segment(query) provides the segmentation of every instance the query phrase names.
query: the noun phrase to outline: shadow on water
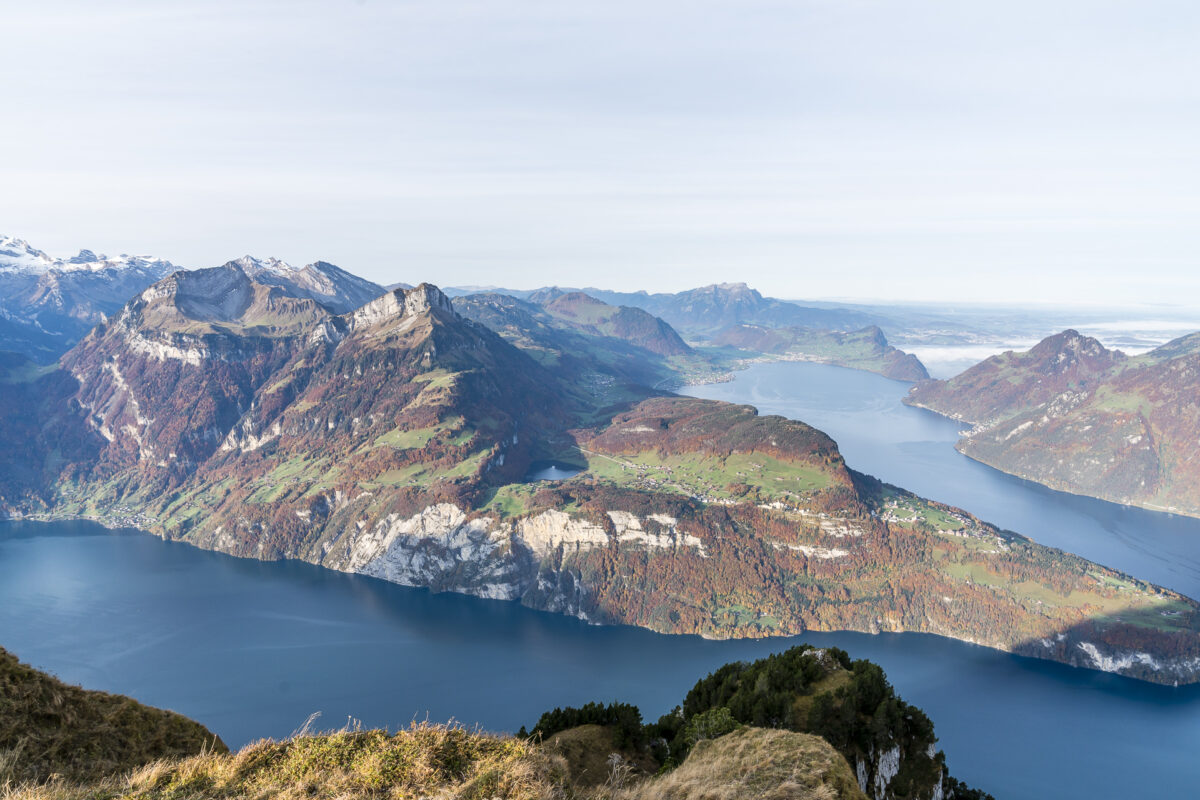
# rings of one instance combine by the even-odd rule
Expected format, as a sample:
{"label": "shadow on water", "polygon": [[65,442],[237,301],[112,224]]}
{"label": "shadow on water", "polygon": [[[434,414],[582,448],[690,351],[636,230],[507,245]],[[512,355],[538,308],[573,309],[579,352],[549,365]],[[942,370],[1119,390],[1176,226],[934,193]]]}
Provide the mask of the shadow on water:
{"label": "shadow on water", "polygon": [[536,461],[531,464],[522,482],[533,482],[547,480],[551,481],[564,480],[578,474],[583,471],[584,467],[563,462],[549,461]]}
{"label": "shadow on water", "polygon": [[370,726],[402,726],[415,718],[456,719],[504,732],[532,724],[544,709],[596,700],[633,702],[652,720],[678,703],[699,678],[731,660],[753,660],[802,642],[838,647],[881,664],[902,697],[930,714],[954,775],[1003,798],[1143,796],[1149,774],[1162,791],[1186,797],[1200,780],[1200,688],[1159,686],[921,634],[812,633],[785,639],[712,641],[690,636],[665,636],[630,627],[599,627],[509,603],[403,587],[366,577],[336,573],[301,562],[261,562],[235,558],[144,535],[109,535],[87,522],[0,524],[0,644],[30,663],[88,687],[118,692],[198,718],[234,747],[263,736],[286,736],[317,710],[323,727],[338,726],[351,716]]}

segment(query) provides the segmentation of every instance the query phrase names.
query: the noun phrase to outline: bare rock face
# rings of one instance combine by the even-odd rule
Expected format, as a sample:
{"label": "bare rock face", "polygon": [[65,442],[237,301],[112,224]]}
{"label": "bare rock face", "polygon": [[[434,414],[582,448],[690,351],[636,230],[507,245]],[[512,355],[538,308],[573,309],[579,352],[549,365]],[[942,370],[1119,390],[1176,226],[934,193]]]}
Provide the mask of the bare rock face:
{"label": "bare rock face", "polygon": [[386,323],[400,322],[407,317],[416,317],[431,311],[437,311],[449,314],[453,313],[452,302],[437,287],[430,284],[422,284],[415,288],[406,290],[399,288],[387,292],[362,306],[348,316],[348,323],[351,330],[357,330]]}
{"label": "bare rock face", "polygon": [[251,279],[240,269],[227,266],[208,269],[180,272],[167,279],[162,287],[156,287],[155,294],[164,299],[173,298],[174,305],[187,317],[196,321],[217,322],[233,322],[241,319],[253,300],[253,289]]}
{"label": "bare rock face", "polygon": [[239,267],[257,282],[282,289],[290,296],[307,298],[317,302],[334,314],[345,314],[365,304],[385,291],[383,287],[373,282],[354,275],[328,262],[318,261],[298,268],[274,258],[258,259],[251,256],[245,256],[230,263]]}

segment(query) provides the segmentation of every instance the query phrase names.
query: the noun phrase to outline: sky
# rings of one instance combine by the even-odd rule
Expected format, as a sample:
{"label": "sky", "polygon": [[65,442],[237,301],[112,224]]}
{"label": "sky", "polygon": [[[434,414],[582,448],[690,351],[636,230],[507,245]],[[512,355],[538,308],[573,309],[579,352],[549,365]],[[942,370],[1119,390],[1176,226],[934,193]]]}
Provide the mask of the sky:
{"label": "sky", "polygon": [[212,266],[246,253],[304,264],[321,258],[378,281],[531,287],[549,284],[672,291],[715,282],[744,281],[775,297],[925,301],[1193,304],[1200,286],[1200,3],[1187,2],[815,0],[639,0],[394,0],[0,2],[0,165],[0,230],[59,256],[78,251],[153,253],[185,266]]}

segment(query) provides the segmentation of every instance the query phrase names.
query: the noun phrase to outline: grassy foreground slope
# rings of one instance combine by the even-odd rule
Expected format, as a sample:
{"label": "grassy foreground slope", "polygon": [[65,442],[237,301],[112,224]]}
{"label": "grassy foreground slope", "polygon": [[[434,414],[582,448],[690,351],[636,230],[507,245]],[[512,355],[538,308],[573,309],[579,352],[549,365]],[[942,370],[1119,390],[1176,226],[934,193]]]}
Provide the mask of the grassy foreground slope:
{"label": "grassy foreground slope", "polygon": [[864,800],[844,759],[821,738],[800,734],[748,728],[702,745],[679,769],[661,778],[625,783],[617,770],[613,781],[588,788],[574,786],[564,758],[529,741],[474,732],[454,727],[423,725],[394,734],[376,730],[343,732],[252,744],[238,753],[163,760],[122,775],[90,783],[29,786],[11,792],[6,800],[227,800],[249,798],[366,800],[407,800],[414,798],[449,800],[729,800],[736,798],[773,798],[793,800]]}
{"label": "grassy foreground slope", "polygon": [[[24,800],[233,800],[237,798],[406,798],[636,800],[719,800],[749,797],[863,800],[991,800],[950,777],[927,716],[898,698],[879,667],[867,661],[852,661],[841,649],[821,650],[803,645],[752,663],[730,663],[698,682],[680,705],[657,722],[643,726],[639,709],[619,702],[543,713],[532,734],[494,735],[457,726],[416,723],[396,733],[353,727],[321,735],[303,731],[284,741],[261,740],[232,755],[218,746],[206,750],[146,752],[128,763],[95,758],[91,753],[62,750],[43,756],[41,776],[0,783],[0,797]],[[76,735],[107,733],[109,750],[142,740],[155,729],[153,721],[136,720],[118,729],[101,729],[91,719],[71,719],[62,725]],[[15,752],[10,763],[29,763],[29,755]],[[22,674],[18,687],[45,678]],[[91,757],[87,771],[76,766]]]}
{"label": "grassy foreground slope", "polygon": [[175,713],[145,706],[127,697],[86,690],[65,684],[24,664],[8,652],[0,648],[0,785],[43,781],[55,774],[69,781],[84,781],[126,770],[160,759],[181,756],[207,751],[214,754],[228,751],[219,738],[197,723]]}
{"label": "grassy foreground slope", "polygon": [[819,737],[786,731],[741,728],[722,737],[701,741],[682,765],[666,775],[614,793],[614,800],[739,800],[743,798],[761,798],[765,800],[867,800],[845,760],[829,744]]}

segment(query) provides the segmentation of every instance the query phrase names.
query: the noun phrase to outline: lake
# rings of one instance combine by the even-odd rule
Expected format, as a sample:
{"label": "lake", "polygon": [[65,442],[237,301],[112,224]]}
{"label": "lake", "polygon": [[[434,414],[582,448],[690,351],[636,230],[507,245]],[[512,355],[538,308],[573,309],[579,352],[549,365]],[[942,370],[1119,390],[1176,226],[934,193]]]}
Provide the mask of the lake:
{"label": "lake", "polygon": [[[811,634],[793,639],[718,642],[621,627],[599,627],[507,603],[395,586],[370,578],[330,572],[305,563],[247,561],[132,532],[111,532],[87,522],[0,522],[0,644],[28,662],[86,687],[125,693],[151,704],[175,709],[204,723],[235,747],[262,736],[286,736],[314,712],[323,712],[318,727],[340,727],[348,717],[395,728],[415,719],[456,720],[494,730],[515,730],[552,706],[619,699],[638,704],[649,720],[671,709],[698,678],[727,661],[756,658],[800,642],[837,646],[881,664],[902,696],[931,715],[953,773],[1001,799],[1190,796],[1200,779],[1200,686],[1173,688],[1027,659],[925,634]],[[740,373],[735,382],[690,390],[800,416],[835,435],[852,465],[1051,543],[1082,541],[1112,556],[1103,560],[1152,579],[1130,565],[1145,564],[1194,587],[1196,571],[1166,566],[1158,546],[1181,548],[1196,524],[1039,489],[975,464],[951,449],[955,424],[898,404],[904,385],[863,373],[811,364],[768,364]],[[1132,544],[1128,530],[1141,520],[1154,529]]]}

